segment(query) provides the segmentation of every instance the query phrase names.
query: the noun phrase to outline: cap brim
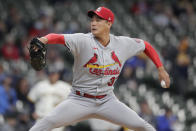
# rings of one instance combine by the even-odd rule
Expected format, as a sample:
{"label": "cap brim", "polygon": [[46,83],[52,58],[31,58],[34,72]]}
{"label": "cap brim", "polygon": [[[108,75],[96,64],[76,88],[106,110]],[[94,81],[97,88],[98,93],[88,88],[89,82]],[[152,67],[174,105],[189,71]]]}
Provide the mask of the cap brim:
{"label": "cap brim", "polygon": [[94,14],[95,15],[96,14],[94,10],[90,10],[90,12],[89,10],[87,14],[88,16],[88,17],[92,18]]}
{"label": "cap brim", "polygon": [[103,16],[102,16],[97,12],[93,10],[89,10],[91,11],[88,11],[87,15],[89,15],[87,16],[91,18],[95,15],[96,15],[103,19],[104,19]]}

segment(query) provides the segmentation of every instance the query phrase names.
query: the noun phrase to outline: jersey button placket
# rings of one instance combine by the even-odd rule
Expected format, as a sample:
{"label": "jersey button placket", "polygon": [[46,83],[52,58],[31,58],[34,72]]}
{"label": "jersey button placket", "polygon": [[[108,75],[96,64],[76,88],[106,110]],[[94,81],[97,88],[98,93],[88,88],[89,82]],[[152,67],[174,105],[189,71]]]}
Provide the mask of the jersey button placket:
{"label": "jersey button placket", "polygon": [[[99,83],[96,85],[98,85],[96,89],[96,94],[94,95],[98,95],[99,93],[99,88],[102,84],[102,75],[100,73],[99,78]],[[102,63],[102,51],[100,50],[98,50],[99,58],[100,62],[100,66]],[[94,99],[96,99],[95,97]]]}
{"label": "jersey button placket", "polygon": [[[105,63],[104,58],[104,50],[101,50],[102,59],[100,60],[102,60],[102,64],[100,65],[103,65],[101,77],[100,81],[101,79],[101,85],[103,85],[104,77],[104,67]],[[98,93],[99,93],[102,87],[102,86],[98,88]]]}

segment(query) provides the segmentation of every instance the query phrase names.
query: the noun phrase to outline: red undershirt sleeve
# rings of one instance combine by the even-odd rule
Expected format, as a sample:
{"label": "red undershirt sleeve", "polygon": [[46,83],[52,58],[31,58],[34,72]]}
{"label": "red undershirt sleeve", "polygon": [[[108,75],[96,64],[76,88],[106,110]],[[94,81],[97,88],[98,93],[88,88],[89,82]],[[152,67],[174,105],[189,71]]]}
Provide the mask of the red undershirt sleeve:
{"label": "red undershirt sleeve", "polygon": [[144,53],[151,59],[156,66],[158,68],[162,66],[163,66],[163,65],[156,51],[155,50],[148,42],[144,41],[145,47]]}
{"label": "red undershirt sleeve", "polygon": [[48,44],[64,44],[65,46],[65,42],[64,35],[60,34],[57,34],[51,33],[45,36],[44,37],[48,39],[47,45]]}

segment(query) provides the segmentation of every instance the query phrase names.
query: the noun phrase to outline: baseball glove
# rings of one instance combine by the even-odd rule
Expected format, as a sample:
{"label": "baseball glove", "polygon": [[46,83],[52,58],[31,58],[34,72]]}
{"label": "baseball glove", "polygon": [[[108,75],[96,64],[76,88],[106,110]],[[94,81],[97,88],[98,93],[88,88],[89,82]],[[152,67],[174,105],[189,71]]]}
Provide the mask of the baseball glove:
{"label": "baseball glove", "polygon": [[43,69],[46,65],[46,51],[47,53],[46,45],[36,38],[33,38],[30,43],[29,54],[30,52],[30,63],[33,68],[37,71],[39,71]]}

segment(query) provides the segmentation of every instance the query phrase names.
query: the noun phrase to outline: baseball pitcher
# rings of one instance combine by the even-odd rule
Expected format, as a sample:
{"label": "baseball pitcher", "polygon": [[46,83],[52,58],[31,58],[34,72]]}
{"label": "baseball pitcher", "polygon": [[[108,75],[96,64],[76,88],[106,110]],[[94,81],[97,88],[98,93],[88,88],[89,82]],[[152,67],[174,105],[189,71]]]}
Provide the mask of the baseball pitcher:
{"label": "baseball pitcher", "polygon": [[[135,112],[117,99],[113,92],[115,82],[119,75],[126,60],[135,55],[143,51],[153,62],[156,66],[158,71],[160,80],[165,82],[165,88],[169,88],[170,84],[170,80],[169,76],[161,62],[157,53],[149,43],[143,40],[122,36],[117,36],[110,34],[110,29],[114,21],[114,13],[109,9],[104,7],[100,7],[95,10],[88,11],[88,15],[91,19],[90,25],[91,27],[91,33],[85,34],[81,33],[71,34],[49,34],[40,38],[35,38],[31,44],[32,45],[37,42],[42,44],[40,45],[51,44],[62,44],[68,47],[74,57],[72,90],[67,100],[64,101],[60,104],[50,113],[45,117],[36,123],[29,131],[50,131],[55,128],[72,124],[79,121],[91,118],[96,118],[108,121],[128,128],[137,131],[156,131],[149,123],[145,121]],[[32,49],[37,56],[41,56],[40,59],[34,59],[35,62],[40,63],[46,63],[40,60],[45,60],[44,55],[37,55],[40,46],[35,45]],[[36,69],[40,69],[44,66],[42,64],[41,67]],[[33,65],[37,66],[37,64]]]}

